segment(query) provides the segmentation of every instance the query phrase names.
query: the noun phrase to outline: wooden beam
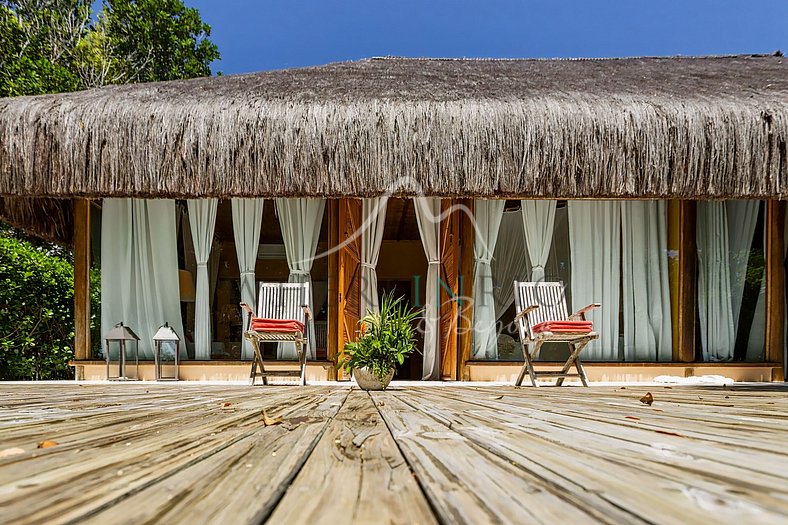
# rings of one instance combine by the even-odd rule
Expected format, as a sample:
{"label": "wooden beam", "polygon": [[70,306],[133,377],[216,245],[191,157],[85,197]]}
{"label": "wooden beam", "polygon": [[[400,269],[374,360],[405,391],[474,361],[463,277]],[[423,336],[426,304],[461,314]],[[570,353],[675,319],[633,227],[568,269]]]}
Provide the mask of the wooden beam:
{"label": "wooden beam", "polygon": [[[766,271],[766,362],[783,363],[784,358],[785,346],[784,334],[785,328],[785,257],[784,234],[786,207],[785,202],[771,200],[766,202],[766,251],[765,255]],[[784,378],[773,378],[780,381]]]}
{"label": "wooden beam", "polygon": [[[328,199],[328,244],[329,250],[328,261],[328,286],[327,315],[328,319],[327,334],[327,360],[336,364],[338,349],[338,339],[336,335],[339,330],[338,278],[338,255],[336,248],[338,244],[339,228],[338,199]],[[335,366],[329,374],[331,380],[337,379],[337,371]]]}
{"label": "wooden beam", "polygon": [[463,199],[458,202],[464,207],[459,212],[459,224],[460,254],[459,269],[460,283],[459,290],[462,300],[459,306],[458,333],[458,377],[465,381],[470,380],[470,370],[467,365],[472,355],[473,336],[472,303],[473,292],[474,244],[475,237],[473,223],[473,199]]}
{"label": "wooden beam", "polygon": [[75,360],[87,360],[91,358],[90,312],[90,268],[91,260],[90,237],[90,202],[86,199],[79,198],[74,200],[74,325],[75,329],[74,344]]}
{"label": "wooden beam", "polygon": [[668,246],[670,255],[669,260],[669,272],[673,333],[673,360],[679,362],[695,362],[697,276],[696,275],[696,219],[697,209],[695,201],[675,200],[668,203]]}

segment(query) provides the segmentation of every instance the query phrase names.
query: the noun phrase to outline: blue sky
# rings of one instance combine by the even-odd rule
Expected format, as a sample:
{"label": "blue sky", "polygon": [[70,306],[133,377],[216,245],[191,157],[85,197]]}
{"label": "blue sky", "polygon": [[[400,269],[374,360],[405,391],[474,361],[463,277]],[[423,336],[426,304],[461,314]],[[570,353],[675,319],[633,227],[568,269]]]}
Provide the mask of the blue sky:
{"label": "blue sky", "polygon": [[595,2],[591,0],[489,0],[474,2],[439,0],[358,0],[336,1],[322,0],[259,1],[249,0],[186,0],[187,5],[198,8],[203,19],[213,27],[212,38],[219,47],[223,59],[212,68],[226,74],[320,64],[335,61],[385,55],[451,57],[599,57],[645,55],[685,55],[769,52],[780,49],[788,54],[788,1],[784,0],[640,0]]}

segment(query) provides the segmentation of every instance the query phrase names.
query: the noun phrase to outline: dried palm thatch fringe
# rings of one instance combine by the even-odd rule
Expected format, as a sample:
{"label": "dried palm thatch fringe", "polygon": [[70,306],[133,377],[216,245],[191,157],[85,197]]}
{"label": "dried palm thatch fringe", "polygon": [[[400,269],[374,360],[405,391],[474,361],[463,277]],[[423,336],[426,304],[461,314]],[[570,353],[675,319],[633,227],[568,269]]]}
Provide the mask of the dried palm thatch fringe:
{"label": "dried palm thatch fringe", "polygon": [[[0,195],[61,197],[82,196],[190,197],[211,196],[370,196],[384,193],[503,198],[788,198],[788,63],[780,56],[753,56],[582,60],[458,60],[386,58],[255,74],[105,88],[70,94],[0,99]],[[408,182],[392,188],[404,176]]]}
{"label": "dried palm thatch fringe", "polygon": [[73,229],[73,208],[71,199],[36,198],[20,197],[0,197],[0,220],[3,220],[28,233],[50,241],[68,245],[72,245]]}

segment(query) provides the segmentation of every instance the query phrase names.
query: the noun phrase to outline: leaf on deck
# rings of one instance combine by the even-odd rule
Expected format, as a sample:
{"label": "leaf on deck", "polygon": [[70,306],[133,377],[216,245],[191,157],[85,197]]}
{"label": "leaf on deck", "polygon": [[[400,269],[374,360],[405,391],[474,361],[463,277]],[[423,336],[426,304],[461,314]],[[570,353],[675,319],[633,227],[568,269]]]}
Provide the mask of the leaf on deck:
{"label": "leaf on deck", "polygon": [[264,409],[262,413],[263,417],[262,421],[264,422],[265,426],[271,426],[275,425],[280,424],[283,422],[282,417],[276,416],[278,417],[270,417]]}
{"label": "leaf on deck", "polygon": [[45,440],[38,443],[37,448],[42,449],[49,448],[59,445],[57,444],[60,444],[55,441],[51,440]]}
{"label": "leaf on deck", "polygon": [[651,406],[654,400],[653,395],[649,392],[647,392],[644,396],[640,398],[640,402],[649,406]]}

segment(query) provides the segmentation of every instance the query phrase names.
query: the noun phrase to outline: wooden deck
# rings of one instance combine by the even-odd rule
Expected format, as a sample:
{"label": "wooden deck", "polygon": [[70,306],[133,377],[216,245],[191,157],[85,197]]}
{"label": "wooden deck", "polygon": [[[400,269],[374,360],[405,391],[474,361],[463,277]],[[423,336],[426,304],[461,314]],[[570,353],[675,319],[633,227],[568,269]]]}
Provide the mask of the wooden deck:
{"label": "wooden deck", "polygon": [[[406,386],[371,395],[345,386],[251,387],[190,384],[59,384],[0,385],[0,510],[3,523],[437,523],[786,523],[788,508],[788,390],[778,385],[722,387],[572,387],[539,389],[492,386]],[[638,400],[649,390],[655,402],[649,407]],[[43,441],[51,441],[49,448],[36,448]]]}

